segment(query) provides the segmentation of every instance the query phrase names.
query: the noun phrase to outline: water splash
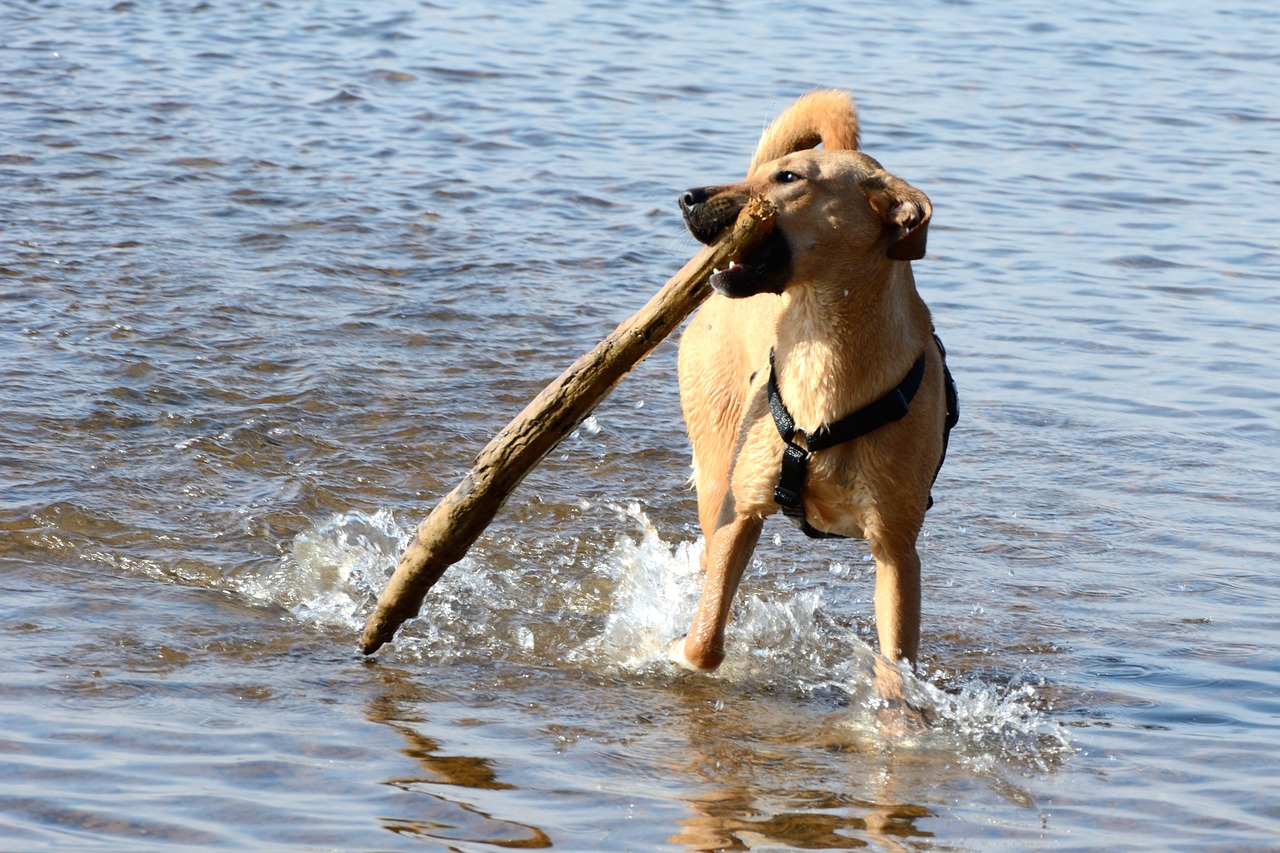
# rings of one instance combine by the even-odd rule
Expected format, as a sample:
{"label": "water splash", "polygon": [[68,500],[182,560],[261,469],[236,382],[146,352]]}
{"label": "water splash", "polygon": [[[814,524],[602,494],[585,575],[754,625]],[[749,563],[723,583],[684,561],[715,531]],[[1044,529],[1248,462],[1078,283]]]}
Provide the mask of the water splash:
{"label": "water splash", "polygon": [[[432,591],[421,617],[407,624],[393,646],[397,657],[444,662],[490,658],[535,665],[561,659],[586,669],[641,676],[670,674],[666,647],[687,628],[700,592],[701,542],[666,543],[639,505],[610,506],[626,529],[604,554],[584,549],[575,537],[528,545],[501,571],[493,567],[495,555],[474,552],[450,569]],[[848,726],[861,731],[873,731],[879,704],[870,687],[877,655],[855,627],[833,616],[822,585],[805,586],[768,576],[758,585],[747,583],[738,593],[727,635],[730,657],[712,677],[736,689],[786,691],[799,698],[841,696]],[[298,536],[274,572],[240,581],[240,591],[252,599],[284,606],[300,620],[357,632],[414,530],[399,524],[388,510],[372,513],[348,512]],[[925,710],[934,727],[913,740],[917,748],[950,750],[979,765],[1008,760],[1045,769],[1072,750],[1064,728],[1039,706],[1043,685],[1033,676],[1001,685],[985,683],[978,674],[935,672],[925,679],[904,670],[908,701]]]}
{"label": "water splash", "polygon": [[236,591],[253,601],[283,606],[301,621],[354,630],[362,626],[365,615],[371,610],[398,556],[407,546],[414,531],[399,524],[390,511],[384,509],[371,514],[356,511],[334,516],[318,527],[295,536],[290,552],[273,570],[240,575],[233,580]]}
{"label": "water splash", "polygon": [[680,634],[700,592],[700,543],[682,543],[672,546],[665,543],[637,505],[613,508],[621,517],[641,527],[640,539],[621,536],[593,573],[613,587],[609,610],[600,633],[571,653],[575,661],[596,663],[626,671],[639,671],[665,660],[666,647]]}
{"label": "water splash", "polygon": [[989,770],[997,761],[1014,762],[1047,771],[1074,751],[1066,727],[1037,707],[1044,681],[1016,679],[1004,686],[986,684],[973,675],[955,677],[939,675],[938,685],[912,677],[909,682],[909,698],[918,705],[930,709],[934,743],[962,754],[969,765],[980,770]]}
{"label": "water splash", "polygon": [[[831,610],[822,585],[806,588],[768,575],[759,587],[744,586],[737,595],[726,639],[731,654],[713,676],[745,689],[788,689],[801,696],[845,696],[848,726],[864,731],[875,729],[880,704],[870,688],[878,656],[852,624],[844,624]],[[577,658],[625,671],[666,670],[666,646],[686,629],[700,591],[701,542],[668,545],[638,506],[616,510],[640,529],[638,540],[623,535],[595,571],[614,581],[610,611],[600,633],[578,650]],[[1032,676],[1002,685],[986,684],[978,674],[934,672],[927,680],[903,670],[908,701],[927,712],[933,727],[913,740],[916,748],[948,750],[983,771],[1000,760],[1047,769],[1073,750],[1065,728],[1039,707],[1044,682]],[[831,574],[849,573],[836,563]]]}

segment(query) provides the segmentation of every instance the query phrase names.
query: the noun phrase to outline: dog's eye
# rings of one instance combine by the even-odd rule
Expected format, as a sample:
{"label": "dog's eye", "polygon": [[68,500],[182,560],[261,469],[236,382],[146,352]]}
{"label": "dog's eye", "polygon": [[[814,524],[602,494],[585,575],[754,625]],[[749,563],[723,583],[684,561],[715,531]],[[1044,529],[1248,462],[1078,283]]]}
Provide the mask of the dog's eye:
{"label": "dog's eye", "polygon": [[802,176],[788,170],[782,170],[775,174],[774,180],[779,183],[792,183],[802,180]]}

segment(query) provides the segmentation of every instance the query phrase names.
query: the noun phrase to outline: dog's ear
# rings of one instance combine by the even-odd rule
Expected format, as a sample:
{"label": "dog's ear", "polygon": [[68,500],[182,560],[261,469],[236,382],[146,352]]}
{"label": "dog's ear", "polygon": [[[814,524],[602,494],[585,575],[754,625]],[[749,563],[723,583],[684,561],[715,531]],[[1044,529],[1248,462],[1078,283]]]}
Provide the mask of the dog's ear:
{"label": "dog's ear", "polygon": [[887,243],[886,254],[891,260],[909,261],[923,258],[926,250],[927,230],[932,211],[931,204],[925,194],[897,178],[886,173],[878,176],[865,187],[869,203],[883,221]]}

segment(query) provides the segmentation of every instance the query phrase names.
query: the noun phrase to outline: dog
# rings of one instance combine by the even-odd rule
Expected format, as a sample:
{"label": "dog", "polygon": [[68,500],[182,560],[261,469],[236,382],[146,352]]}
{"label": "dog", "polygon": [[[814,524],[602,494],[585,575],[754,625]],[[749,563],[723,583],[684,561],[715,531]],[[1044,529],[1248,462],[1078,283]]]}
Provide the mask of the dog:
{"label": "dog", "polygon": [[921,601],[920,564],[916,544],[958,408],[953,384],[926,305],[916,290],[910,261],[923,258],[932,208],[929,199],[858,149],[859,129],[856,107],[846,91],[818,91],[800,98],[763,131],[744,182],[688,190],[678,198],[685,222],[696,240],[713,244],[753,195],[765,195],[778,208],[772,235],[709,279],[715,292],[691,320],[678,347],[680,401],[693,452],[693,480],[704,541],[702,593],[688,633],[670,646],[667,657],[685,669],[707,673],[725,659],[725,630],[733,597],[758,540],[764,519],[782,508],[810,535],[866,538],[876,563],[875,617],[881,656],[874,685],[885,707],[903,707],[902,662],[914,666],[919,650]]}

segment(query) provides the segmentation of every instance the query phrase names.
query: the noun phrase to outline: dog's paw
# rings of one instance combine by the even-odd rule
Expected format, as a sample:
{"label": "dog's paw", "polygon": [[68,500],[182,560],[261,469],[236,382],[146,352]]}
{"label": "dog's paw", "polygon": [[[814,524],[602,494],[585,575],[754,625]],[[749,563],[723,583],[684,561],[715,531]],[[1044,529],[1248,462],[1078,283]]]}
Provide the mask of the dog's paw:
{"label": "dog's paw", "polygon": [[718,662],[714,665],[708,666],[696,664],[686,653],[685,647],[687,637],[681,637],[672,643],[668,648],[667,655],[669,660],[684,670],[702,673],[714,671],[718,667]]}
{"label": "dog's paw", "polygon": [[667,651],[667,656],[670,661],[683,669],[694,671],[699,671],[688,659],[685,654],[684,648],[686,637],[681,637],[670,644]]}
{"label": "dog's paw", "polygon": [[911,705],[904,699],[881,700],[877,709],[876,718],[882,734],[888,737],[902,737],[922,733],[930,728],[930,723],[923,710]]}
{"label": "dog's paw", "polygon": [[904,672],[899,664],[877,657],[873,685],[873,691],[876,702],[876,714],[883,733],[890,736],[902,736],[923,732],[929,728],[929,721],[924,711],[909,702],[906,697]]}

